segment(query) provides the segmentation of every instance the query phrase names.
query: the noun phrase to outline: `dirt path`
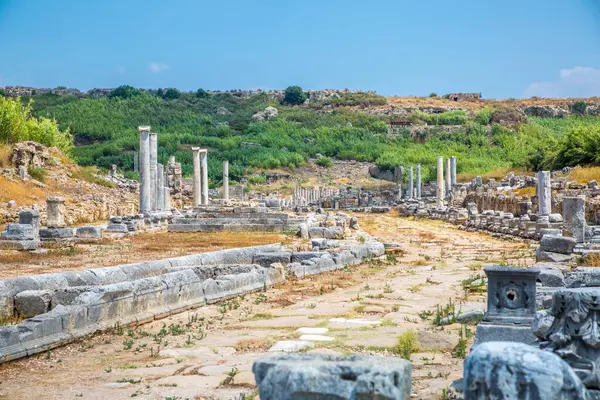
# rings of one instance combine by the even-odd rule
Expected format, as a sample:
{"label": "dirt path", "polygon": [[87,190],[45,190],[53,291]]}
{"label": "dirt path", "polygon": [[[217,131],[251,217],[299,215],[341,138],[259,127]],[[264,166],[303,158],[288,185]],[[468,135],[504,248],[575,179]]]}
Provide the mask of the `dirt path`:
{"label": "dirt path", "polygon": [[52,399],[122,399],[134,397],[149,399],[239,399],[242,392],[250,400],[255,392],[251,367],[254,360],[278,341],[301,339],[299,328],[323,328],[320,337],[301,338],[314,346],[306,351],[339,354],[356,353],[410,358],[413,363],[413,392],[421,399],[439,398],[451,381],[461,376],[465,343],[459,340],[460,324],[441,327],[433,325],[437,305],[444,309],[451,301],[463,311],[485,308],[485,293],[472,293],[466,299],[461,281],[479,274],[484,265],[503,263],[514,265],[532,264],[533,248],[520,242],[501,241],[484,234],[468,233],[435,221],[412,221],[385,214],[385,216],[360,216],[362,228],[382,240],[401,243],[406,251],[402,256],[300,280],[289,280],[282,286],[185,313],[130,330],[117,328],[113,333],[102,334],[42,355],[0,366],[0,398],[21,399],[37,398]]}

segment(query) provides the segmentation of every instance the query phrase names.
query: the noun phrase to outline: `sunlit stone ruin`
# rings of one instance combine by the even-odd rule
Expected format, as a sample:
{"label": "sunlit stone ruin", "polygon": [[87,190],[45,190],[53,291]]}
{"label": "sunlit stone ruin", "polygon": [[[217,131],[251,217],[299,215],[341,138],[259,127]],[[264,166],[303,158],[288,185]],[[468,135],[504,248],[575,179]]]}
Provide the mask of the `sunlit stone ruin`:
{"label": "sunlit stone ruin", "polygon": [[[434,165],[404,165],[390,171],[370,170],[390,183],[372,188],[346,184],[319,186],[296,180],[285,195],[275,191],[267,194],[248,192],[242,184],[230,185],[229,161],[222,161],[222,181],[219,188],[209,188],[209,149],[191,146],[192,179],[182,177],[182,166],[172,156],[164,166],[158,159],[159,135],[149,126],[139,126],[139,150],[134,153],[134,170],[139,172],[139,182],[126,179],[113,168],[106,180],[137,195],[139,200],[119,204],[114,215],[103,205],[105,224],[79,224],[69,219],[64,197],[48,196],[43,205],[15,210],[19,221],[7,224],[0,237],[0,250],[44,255],[50,249],[69,251],[79,245],[99,245],[142,235],[173,234],[182,243],[194,235],[258,233],[283,235],[286,239],[273,243],[162,257],[144,261],[11,277],[0,281],[0,319],[12,322],[0,326],[0,362],[5,363],[70,346],[125,330],[124,348],[130,350],[136,340],[154,335],[155,344],[140,344],[137,353],[148,353],[143,365],[179,365],[185,376],[206,377],[211,369],[217,371],[218,380],[205,386],[214,398],[247,398],[253,391],[263,399],[409,399],[427,377],[423,369],[456,353],[466,357],[459,375],[438,371],[449,384],[437,390],[449,399],[600,399],[600,327],[600,269],[590,266],[600,255],[600,203],[592,201],[600,192],[594,181],[579,188],[549,170],[526,176],[511,174],[498,180],[476,176],[464,183],[457,180],[461,159],[438,156]],[[439,304],[447,299],[444,268],[452,237],[477,238],[480,233],[490,234],[495,243],[517,244],[535,254],[535,262],[520,264],[512,246],[485,265],[463,264],[454,273],[463,273],[464,310],[451,302],[445,308]],[[441,287],[417,314],[406,295],[393,297],[396,272],[385,274],[382,265],[398,265],[416,236],[416,222],[433,228],[446,227],[453,233],[439,240],[414,244],[413,272],[401,271],[405,279],[421,273],[408,290],[412,294]],[[332,311],[311,319],[305,316],[322,307],[300,288],[312,283]],[[222,321],[239,309],[247,314],[214,334],[208,321]],[[485,253],[481,239],[470,239],[456,257]],[[346,304],[338,299],[345,287],[339,283],[351,275],[356,289]],[[399,344],[364,343],[370,334],[379,329]],[[400,235],[404,243],[393,242],[380,238],[379,222]],[[238,323],[248,330],[248,338],[226,336]],[[165,336],[185,332],[176,347],[167,347]],[[369,274],[356,272],[365,265],[379,273],[380,281],[370,281]],[[124,382],[135,381],[144,368],[140,363],[140,371],[118,375]],[[419,324],[425,324],[413,344],[408,334]],[[224,342],[204,347],[204,342],[221,335]],[[435,262],[426,251],[442,244]],[[235,386],[236,376],[243,367],[244,385]],[[424,167],[436,177],[436,181],[425,181]],[[293,321],[283,327],[267,323],[279,320]],[[459,328],[453,339],[443,327]],[[279,303],[271,306],[267,297],[277,294]],[[337,343],[336,350],[320,347],[321,343]],[[178,386],[175,380],[163,382],[161,388]],[[187,361],[197,358],[205,361],[192,367]],[[469,268],[482,272],[468,279]],[[442,351],[437,345],[456,339]],[[421,348],[421,361],[410,355]],[[145,332],[154,323],[159,333]],[[282,312],[265,307],[286,306]],[[216,357],[225,367],[209,361]]]}

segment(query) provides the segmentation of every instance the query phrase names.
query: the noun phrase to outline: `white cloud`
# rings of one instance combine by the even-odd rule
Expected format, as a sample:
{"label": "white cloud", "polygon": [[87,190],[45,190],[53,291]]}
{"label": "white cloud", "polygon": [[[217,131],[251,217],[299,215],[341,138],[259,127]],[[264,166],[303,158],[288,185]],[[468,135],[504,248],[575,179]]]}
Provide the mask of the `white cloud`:
{"label": "white cloud", "polygon": [[124,74],[126,71],[125,67],[121,65],[118,65],[116,69],[119,74]]}
{"label": "white cloud", "polygon": [[594,68],[577,66],[570,69],[563,69],[559,71],[559,79],[551,82],[534,82],[524,91],[524,97],[530,97],[534,96],[543,97],[557,97],[564,98],[568,97],[581,98],[596,96],[600,96],[600,70]]}
{"label": "white cloud", "polygon": [[149,66],[149,70],[153,73],[159,73],[169,69],[169,66],[167,64],[163,63],[156,62],[152,62]]}

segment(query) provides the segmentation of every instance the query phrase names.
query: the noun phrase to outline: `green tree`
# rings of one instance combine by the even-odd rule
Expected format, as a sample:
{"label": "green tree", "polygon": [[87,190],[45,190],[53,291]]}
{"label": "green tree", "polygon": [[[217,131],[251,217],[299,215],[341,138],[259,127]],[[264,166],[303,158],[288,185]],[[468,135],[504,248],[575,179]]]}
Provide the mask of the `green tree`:
{"label": "green tree", "polygon": [[109,97],[112,98],[118,97],[121,98],[131,98],[135,96],[141,95],[141,91],[138,89],[128,85],[122,85],[110,92]]}
{"label": "green tree", "polygon": [[199,98],[209,98],[210,96],[210,94],[206,91],[203,89],[201,88],[196,91],[196,97]]}
{"label": "green tree", "polygon": [[572,104],[571,108],[572,112],[578,115],[584,115],[587,109],[587,105],[586,103],[582,101],[579,101]]}
{"label": "green tree", "polygon": [[428,96],[431,98],[436,98],[439,96],[435,93],[432,93]]}
{"label": "green tree", "polygon": [[14,143],[31,140],[49,146],[56,146],[64,152],[69,154],[73,146],[73,138],[71,134],[68,130],[61,131],[58,126],[56,120],[41,117],[37,119],[31,115],[31,101],[27,104],[23,104],[19,98],[15,99],[0,97],[0,142],[5,143]]}
{"label": "green tree", "polygon": [[6,96],[5,90],[1,88],[0,89],[0,96]]}
{"label": "green tree", "polygon": [[301,87],[297,86],[291,86],[285,89],[284,102],[291,105],[298,105],[302,104],[306,101],[307,97]]}
{"label": "green tree", "polygon": [[181,94],[177,89],[173,88],[169,88],[165,91],[164,96],[164,98],[168,100],[170,100],[177,99],[181,97]]}

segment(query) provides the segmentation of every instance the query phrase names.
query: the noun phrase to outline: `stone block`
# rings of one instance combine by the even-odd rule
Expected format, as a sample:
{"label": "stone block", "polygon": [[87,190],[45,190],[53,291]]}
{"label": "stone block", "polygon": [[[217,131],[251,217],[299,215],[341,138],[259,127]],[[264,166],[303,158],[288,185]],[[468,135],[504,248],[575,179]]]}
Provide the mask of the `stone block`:
{"label": "stone block", "polygon": [[559,357],[552,353],[519,343],[496,342],[482,345],[473,350],[465,360],[464,371],[464,400],[511,399],[550,400],[576,399],[581,400],[591,399],[590,395],[573,369]]}
{"label": "stone block", "polygon": [[35,240],[34,228],[32,225],[26,224],[8,224],[5,229],[1,234],[2,239],[7,240],[15,240],[19,241],[24,240]]}
{"label": "stone block", "polygon": [[310,227],[309,230],[309,235],[311,239],[314,238],[337,239],[344,239],[344,232],[342,228],[338,227]]}
{"label": "stone block", "polygon": [[322,399],[410,399],[412,367],[409,361],[397,358],[359,356],[355,355],[346,357],[320,354],[294,353],[277,353],[260,357],[252,366],[261,400]]}
{"label": "stone block", "polygon": [[536,262],[541,262],[564,263],[574,263],[576,260],[576,254],[567,254],[559,253],[555,252],[545,251],[540,248],[536,249]]}
{"label": "stone block", "polygon": [[540,272],[538,275],[537,280],[541,282],[543,286],[548,287],[564,287],[565,283],[563,273],[559,269],[551,268],[545,268],[540,270]]}
{"label": "stone block", "polygon": [[0,250],[21,250],[19,251],[36,250],[39,246],[41,241],[37,240],[0,240]]}
{"label": "stone block", "polygon": [[126,233],[129,231],[127,225],[123,223],[115,224],[116,223],[112,223],[107,226],[107,227],[106,231],[112,233]]}
{"label": "stone block", "polygon": [[316,239],[312,239],[312,241],[311,242],[313,251],[323,250],[327,249],[327,239],[322,238],[318,238]]}
{"label": "stone block", "polygon": [[79,227],[75,229],[75,237],[79,239],[92,240],[98,240],[102,238],[102,235],[105,228],[104,226],[82,226],[84,227]]}
{"label": "stone block", "polygon": [[574,248],[577,243],[575,239],[571,237],[544,235],[540,241],[540,248],[542,251],[549,252],[564,254],[568,255],[572,253]]}
{"label": "stone block", "polygon": [[253,258],[253,263],[266,267],[274,263],[288,264],[291,260],[292,254],[291,252],[287,252],[281,251],[283,252],[274,252],[260,253],[256,253]]}
{"label": "stone block", "polygon": [[319,258],[326,254],[330,254],[326,252],[309,251],[311,252],[306,251],[308,252],[296,252],[292,253],[291,262],[302,262],[302,261],[311,259],[315,258]]}
{"label": "stone block", "polygon": [[43,314],[49,311],[51,298],[51,294],[49,291],[41,290],[29,290],[18,293],[15,297],[14,302],[16,314],[21,314],[28,318],[34,317],[37,315]]}
{"label": "stone block", "polygon": [[473,345],[473,349],[484,343],[502,341],[523,343],[529,345],[535,345],[537,340],[532,331],[531,325],[520,325],[509,323],[504,324],[487,322],[482,322],[477,325],[476,332],[476,336]]}
{"label": "stone block", "polygon": [[42,240],[61,239],[69,239],[74,237],[74,228],[41,228],[39,231],[39,235]]}

